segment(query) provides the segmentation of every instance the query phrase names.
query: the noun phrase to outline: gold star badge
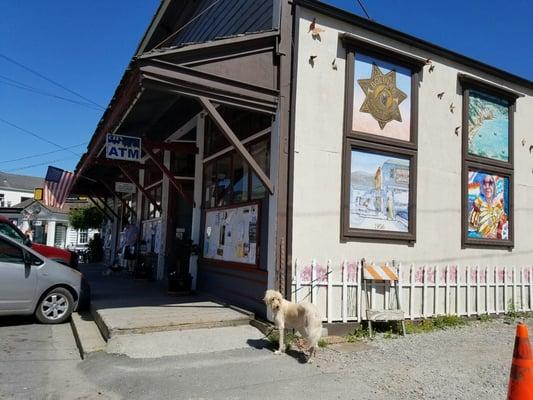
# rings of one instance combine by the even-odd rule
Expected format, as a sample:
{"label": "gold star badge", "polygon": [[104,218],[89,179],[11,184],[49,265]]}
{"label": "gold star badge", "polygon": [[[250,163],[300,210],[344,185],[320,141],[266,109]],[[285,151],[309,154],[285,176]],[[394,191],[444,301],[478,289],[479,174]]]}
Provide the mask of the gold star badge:
{"label": "gold star badge", "polygon": [[402,122],[399,106],[400,103],[407,98],[407,95],[396,87],[396,71],[391,71],[384,75],[379,68],[374,63],[370,79],[360,79],[357,81],[365,94],[366,97],[359,111],[366,113],[370,113],[379,124],[381,130],[383,130],[386,124],[394,120]]}

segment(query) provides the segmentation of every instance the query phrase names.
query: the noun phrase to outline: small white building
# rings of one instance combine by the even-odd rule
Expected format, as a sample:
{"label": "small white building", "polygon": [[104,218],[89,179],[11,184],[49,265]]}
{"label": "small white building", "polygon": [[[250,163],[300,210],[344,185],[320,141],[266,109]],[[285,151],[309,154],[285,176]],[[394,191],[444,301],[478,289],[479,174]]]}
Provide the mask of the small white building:
{"label": "small white building", "polygon": [[63,248],[78,249],[86,247],[89,241],[100,230],[94,229],[81,229],[77,230],[69,225],[69,209],[87,207],[87,201],[67,201],[62,209],[57,208],[44,205],[43,203],[34,199],[28,199],[19,204],[15,205],[15,208],[20,210],[18,226],[24,233],[31,229],[32,241],[50,246]]}
{"label": "small white building", "polygon": [[28,199],[33,198],[33,193],[35,188],[43,187],[43,178],[31,176],[12,174],[0,172],[0,207],[11,207]]}

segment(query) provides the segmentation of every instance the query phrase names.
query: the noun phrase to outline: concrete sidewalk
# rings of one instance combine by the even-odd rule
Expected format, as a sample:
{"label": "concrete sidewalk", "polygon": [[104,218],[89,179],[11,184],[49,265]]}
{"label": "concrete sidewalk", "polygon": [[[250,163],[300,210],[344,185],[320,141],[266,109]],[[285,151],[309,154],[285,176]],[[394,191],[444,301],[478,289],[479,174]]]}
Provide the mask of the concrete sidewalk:
{"label": "concrete sidewalk", "polygon": [[103,275],[105,268],[102,264],[85,264],[80,267],[91,286],[92,297],[91,314],[107,344],[98,344],[89,325],[90,316],[82,314],[73,318],[73,329],[77,336],[82,355],[97,350],[101,347],[107,352],[118,353],[140,358],[227,350],[247,346],[247,340],[262,338],[261,332],[249,325],[254,316],[250,313],[224,304],[206,295],[198,294],[187,296],[168,296],[164,283],[134,279],[126,273]]}

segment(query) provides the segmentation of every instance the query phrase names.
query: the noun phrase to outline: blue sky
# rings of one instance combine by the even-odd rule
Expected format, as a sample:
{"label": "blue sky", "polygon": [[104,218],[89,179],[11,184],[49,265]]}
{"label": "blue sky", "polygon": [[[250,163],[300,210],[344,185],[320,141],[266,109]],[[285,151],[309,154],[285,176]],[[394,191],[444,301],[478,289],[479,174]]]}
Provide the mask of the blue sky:
{"label": "blue sky", "polygon": [[[61,168],[73,170],[102,115],[103,110],[91,104],[84,106],[35,93],[34,90],[80,102],[86,101],[8,61],[6,57],[32,69],[99,105],[106,107],[147,26],[158,6],[160,0],[56,0],[52,1],[30,0],[20,1],[0,0],[0,101],[0,171],[44,177],[48,163]],[[376,21],[526,78],[533,80],[532,46],[533,28],[533,1],[517,0],[511,2],[472,0],[449,0],[445,2],[414,0],[365,0],[364,3],[371,17]],[[328,3],[361,15],[362,11],[355,0],[329,0]],[[65,147],[74,146],[68,151],[55,152],[59,148],[52,143]],[[16,161],[9,160],[41,155]]]}

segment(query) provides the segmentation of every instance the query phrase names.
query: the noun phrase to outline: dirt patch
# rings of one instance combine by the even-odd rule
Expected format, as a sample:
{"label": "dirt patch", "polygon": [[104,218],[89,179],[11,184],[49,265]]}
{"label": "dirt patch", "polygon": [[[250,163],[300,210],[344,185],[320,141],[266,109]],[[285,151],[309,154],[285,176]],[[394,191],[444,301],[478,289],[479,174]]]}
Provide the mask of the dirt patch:
{"label": "dirt patch", "polygon": [[[352,374],[357,381],[365,382],[376,388],[376,399],[388,398],[395,399],[500,399],[506,396],[515,337],[516,323],[508,323],[502,319],[488,322],[472,322],[465,326],[438,331],[388,338],[382,335],[371,341],[356,342],[352,352],[348,347],[349,343],[329,346],[319,351],[317,359],[320,368],[325,372],[340,372]],[[524,321],[528,324],[530,333],[533,332],[533,319]]]}

